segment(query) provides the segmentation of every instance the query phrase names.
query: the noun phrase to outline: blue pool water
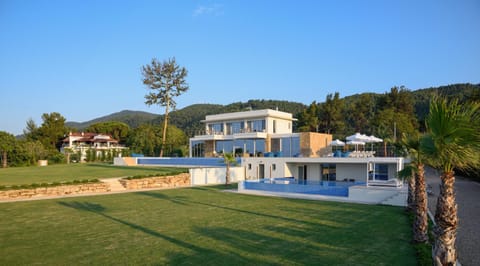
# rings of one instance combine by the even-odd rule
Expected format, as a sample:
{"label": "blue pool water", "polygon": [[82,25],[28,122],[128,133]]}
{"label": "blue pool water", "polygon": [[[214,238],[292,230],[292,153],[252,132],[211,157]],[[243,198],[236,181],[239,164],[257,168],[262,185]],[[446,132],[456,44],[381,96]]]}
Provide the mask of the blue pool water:
{"label": "blue pool water", "polygon": [[253,181],[244,181],[244,189],[275,192],[292,193],[315,194],[320,195],[344,197],[348,197],[348,187],[355,185],[361,185],[366,183],[360,182],[348,182],[326,181],[314,182],[316,181],[297,181],[292,178],[276,178],[272,179],[264,179]]}
{"label": "blue pool water", "polygon": [[[171,157],[165,157],[161,158],[155,157],[141,157],[137,159],[137,165],[150,165],[173,166],[184,166],[207,167],[225,167],[225,164],[223,158],[193,158],[181,157],[177,158]],[[240,165],[240,159],[237,159],[237,164]]]}

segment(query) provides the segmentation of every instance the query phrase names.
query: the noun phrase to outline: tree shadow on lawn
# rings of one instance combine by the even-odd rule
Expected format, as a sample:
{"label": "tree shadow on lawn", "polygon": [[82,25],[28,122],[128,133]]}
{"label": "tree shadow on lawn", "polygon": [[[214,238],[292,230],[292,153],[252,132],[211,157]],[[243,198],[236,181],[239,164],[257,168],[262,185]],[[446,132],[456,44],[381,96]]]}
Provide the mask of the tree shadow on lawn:
{"label": "tree shadow on lawn", "polygon": [[[292,265],[295,264],[329,264],[341,262],[347,248],[333,245],[321,239],[304,238],[301,234],[291,236],[283,234],[282,232],[268,231],[264,231],[261,229],[235,229],[223,227],[196,227],[194,231],[216,242],[221,242],[225,249],[239,257],[261,258],[263,263]],[[307,229],[304,234],[308,234]]]}
{"label": "tree shadow on lawn", "polygon": [[187,249],[197,252],[208,252],[210,251],[205,249],[191,244],[168,236],[140,225],[135,224],[109,215],[103,212],[107,209],[100,204],[85,202],[65,202],[61,201],[57,204],[70,208],[81,211],[87,211],[96,214],[113,221],[127,226],[131,228],[142,232],[152,236],[166,240],[172,243]]}
{"label": "tree shadow on lawn", "polygon": [[208,207],[221,209],[244,214],[250,215],[277,220],[277,222],[283,221],[287,222],[291,222],[299,224],[306,224],[312,227],[317,227],[319,226],[336,228],[337,226],[328,225],[324,222],[321,221],[317,222],[313,222],[305,220],[288,217],[271,214],[267,213],[263,213],[250,210],[241,209],[223,205],[198,201],[191,200],[186,197],[180,197],[176,196],[174,197],[170,197],[162,193],[155,192],[151,191],[146,191],[144,192],[137,192],[136,194],[143,195],[169,201],[174,203],[181,204],[185,205],[190,204],[200,205]]}
{"label": "tree shadow on lawn", "polygon": [[142,195],[164,200],[169,201],[172,203],[183,205],[189,205],[188,202],[189,201],[187,197],[183,196],[177,196],[171,197],[159,192],[150,192],[146,191],[148,192],[135,192],[136,195]]}
{"label": "tree shadow on lawn", "polygon": [[67,202],[61,201],[57,204],[80,211],[84,211],[99,215],[105,218],[139,231],[154,237],[162,239],[187,250],[186,252],[172,252],[167,254],[166,258],[169,264],[187,263],[190,264],[197,261],[202,261],[207,264],[214,258],[216,261],[237,264],[239,263],[244,264],[246,263],[251,264],[263,264],[264,261],[249,258],[230,252],[221,252],[221,250],[210,249],[168,236],[143,226],[136,224],[105,214],[106,208],[100,204],[85,202]]}

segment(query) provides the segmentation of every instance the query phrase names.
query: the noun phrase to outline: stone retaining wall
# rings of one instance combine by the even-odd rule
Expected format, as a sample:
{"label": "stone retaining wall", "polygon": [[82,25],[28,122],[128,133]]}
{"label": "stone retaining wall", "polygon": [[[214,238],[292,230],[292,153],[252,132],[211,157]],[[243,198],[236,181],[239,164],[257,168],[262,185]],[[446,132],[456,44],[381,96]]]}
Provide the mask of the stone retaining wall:
{"label": "stone retaining wall", "polygon": [[190,174],[185,173],[174,176],[167,176],[153,177],[137,179],[130,179],[132,180],[124,179],[119,179],[120,182],[127,190],[132,189],[156,188],[168,188],[179,187],[190,186]]}
{"label": "stone retaining wall", "polygon": [[57,186],[55,187],[42,187],[29,189],[25,189],[11,190],[0,191],[0,199],[14,199],[33,198],[37,197],[60,196],[67,195],[84,194],[91,193],[106,192],[110,191],[110,185],[103,183],[92,183],[90,184],[68,185]]}

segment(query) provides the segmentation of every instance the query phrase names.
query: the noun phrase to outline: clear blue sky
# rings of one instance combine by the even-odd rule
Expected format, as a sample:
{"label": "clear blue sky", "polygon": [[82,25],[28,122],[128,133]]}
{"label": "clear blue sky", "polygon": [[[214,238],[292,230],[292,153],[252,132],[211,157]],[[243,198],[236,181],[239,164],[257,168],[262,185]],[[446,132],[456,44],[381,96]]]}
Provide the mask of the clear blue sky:
{"label": "clear blue sky", "polygon": [[480,83],[480,1],[367,1],[178,1],[0,0],[0,130],[20,135],[29,117],[41,125],[41,113],[59,112],[69,121],[81,122],[126,109],[162,113],[164,109],[157,106],[146,107],[143,96],[148,92],[141,82],[141,66],[150,62],[153,57],[163,60],[175,56],[178,64],[187,68],[190,91],[176,99],[180,108],[197,103],[211,103],[224,104],[251,99],[270,99],[296,101],[308,104],[314,101],[324,102],[326,94],[338,91],[342,97],[363,92],[385,93],[393,86],[403,85],[412,90],[435,86],[467,82]]}

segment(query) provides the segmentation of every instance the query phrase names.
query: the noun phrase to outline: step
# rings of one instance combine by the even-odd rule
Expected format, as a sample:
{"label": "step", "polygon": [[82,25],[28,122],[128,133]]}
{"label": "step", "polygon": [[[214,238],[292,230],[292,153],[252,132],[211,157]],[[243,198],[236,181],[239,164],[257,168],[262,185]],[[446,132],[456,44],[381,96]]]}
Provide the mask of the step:
{"label": "step", "polygon": [[109,178],[107,179],[102,179],[99,181],[109,184],[111,191],[123,191],[127,189],[119,182],[120,178]]}

